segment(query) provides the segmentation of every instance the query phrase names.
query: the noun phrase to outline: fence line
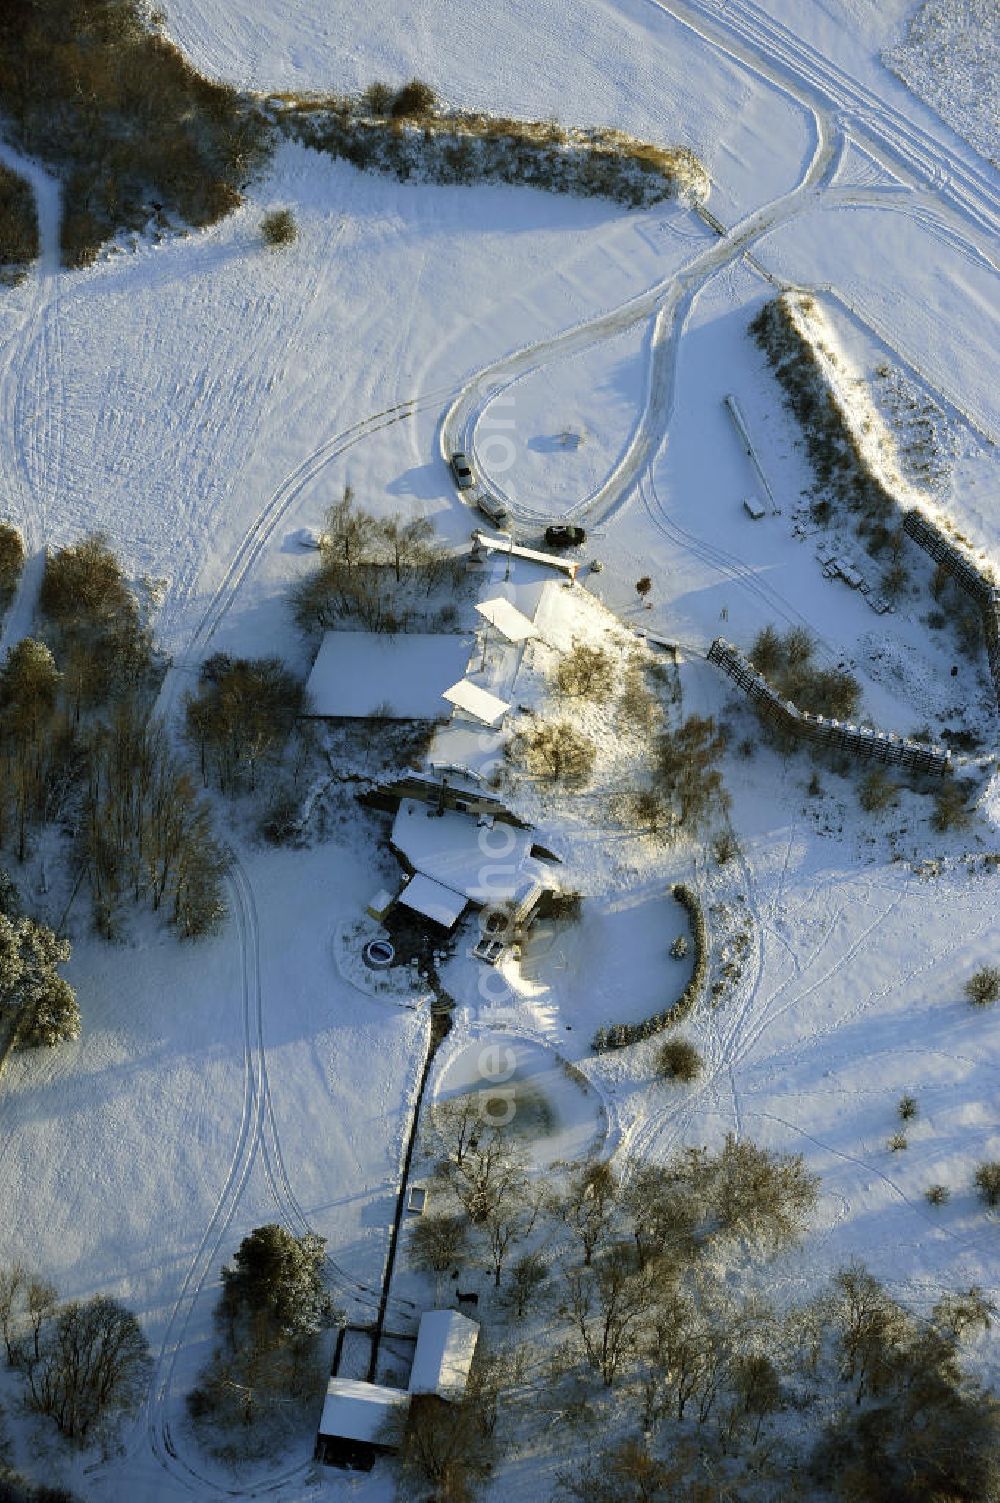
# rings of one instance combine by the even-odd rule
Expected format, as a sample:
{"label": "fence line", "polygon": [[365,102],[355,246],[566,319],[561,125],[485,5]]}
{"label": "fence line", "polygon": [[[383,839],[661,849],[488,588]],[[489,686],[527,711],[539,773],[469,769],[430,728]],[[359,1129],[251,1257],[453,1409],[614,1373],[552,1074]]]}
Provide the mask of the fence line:
{"label": "fence line", "polygon": [[946,532],[917,509],[910,509],[904,515],[903,528],[907,535],[935,560],[978,607],[982,615],[988,660],[998,703],[1000,707],[1000,591],[992,579]]}
{"label": "fence line", "polygon": [[722,638],[716,638],[706,656],[727,674],[747,696],[765,719],[794,738],[863,760],[902,767],[914,772],[944,776],[951,768],[951,750],[813,714],[782,698],[740,650]]}

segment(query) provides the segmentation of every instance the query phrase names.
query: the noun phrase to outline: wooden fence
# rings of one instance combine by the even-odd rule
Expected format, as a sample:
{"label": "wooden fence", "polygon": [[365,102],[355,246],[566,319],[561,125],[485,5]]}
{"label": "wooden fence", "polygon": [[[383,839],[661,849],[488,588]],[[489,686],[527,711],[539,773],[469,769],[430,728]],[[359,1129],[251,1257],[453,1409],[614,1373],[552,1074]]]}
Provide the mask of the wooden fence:
{"label": "wooden fence", "polygon": [[709,648],[708,659],[722,669],[746,695],[764,719],[792,737],[829,750],[842,753],[854,759],[902,767],[912,772],[943,776],[951,767],[951,752],[946,749],[806,712],[781,697],[738,648],[718,637]]}
{"label": "wooden fence", "polygon": [[994,582],[945,531],[916,509],[910,509],[904,516],[903,527],[908,536],[935,560],[978,607],[982,616],[989,665],[999,707],[1000,703],[1000,591]]}

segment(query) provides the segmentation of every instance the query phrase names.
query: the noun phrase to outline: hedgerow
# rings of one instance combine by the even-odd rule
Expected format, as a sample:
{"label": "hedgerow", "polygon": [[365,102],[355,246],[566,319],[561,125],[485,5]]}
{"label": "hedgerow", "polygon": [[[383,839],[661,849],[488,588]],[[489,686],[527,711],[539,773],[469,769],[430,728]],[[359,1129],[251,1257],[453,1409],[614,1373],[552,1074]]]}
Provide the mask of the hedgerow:
{"label": "hedgerow", "polygon": [[709,961],[708,932],[701,903],[696,893],[684,884],[678,883],[672,886],[673,897],[686,911],[690,924],[695,954],[692,974],[682,994],[672,1006],[637,1023],[616,1023],[598,1029],[592,1041],[592,1047],[595,1052],[604,1052],[622,1048],[641,1041],[678,1024],[690,1013],[702,992],[707,977]]}

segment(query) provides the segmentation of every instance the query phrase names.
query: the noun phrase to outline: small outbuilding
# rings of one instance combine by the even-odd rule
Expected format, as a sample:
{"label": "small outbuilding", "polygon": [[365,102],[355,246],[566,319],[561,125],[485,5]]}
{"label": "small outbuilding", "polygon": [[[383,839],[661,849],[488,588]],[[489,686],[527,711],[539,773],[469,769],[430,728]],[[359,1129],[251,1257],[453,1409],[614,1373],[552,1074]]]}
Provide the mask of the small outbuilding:
{"label": "small outbuilding", "polygon": [[315,1451],[316,1459],[326,1464],[356,1471],[370,1472],[378,1455],[392,1453],[398,1449],[400,1433],[409,1408],[410,1394],[405,1391],[336,1376],[329,1380]]}
{"label": "small outbuilding", "polygon": [[489,728],[494,728],[500,724],[510,707],[509,703],[465,678],[444,691],[443,697],[465,716]]}
{"label": "small outbuilding", "polygon": [[479,1324],[455,1310],[426,1311],[421,1317],[409,1384],[410,1395],[433,1395],[445,1400],[458,1400],[465,1394],[479,1333]]}

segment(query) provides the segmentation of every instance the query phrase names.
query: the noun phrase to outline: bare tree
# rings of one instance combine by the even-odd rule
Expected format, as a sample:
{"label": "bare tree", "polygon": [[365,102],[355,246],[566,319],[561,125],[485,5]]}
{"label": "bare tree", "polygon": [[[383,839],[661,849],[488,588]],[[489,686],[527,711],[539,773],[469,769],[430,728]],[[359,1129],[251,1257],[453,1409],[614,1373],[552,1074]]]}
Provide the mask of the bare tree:
{"label": "bare tree", "polygon": [[611,657],[604,648],[581,641],[574,641],[570,650],[560,660],[555,674],[559,692],[567,696],[584,698],[597,702],[604,702],[610,695],[614,682],[614,668]]}
{"label": "bare tree", "polygon": [[573,1169],[561,1190],[554,1195],[552,1201],[554,1211],[580,1246],[585,1267],[591,1265],[594,1255],[615,1234],[618,1206],[618,1184],[607,1160],[593,1160]]}
{"label": "bare tree", "polygon": [[860,1263],[854,1263],[838,1272],[834,1279],[834,1315],[838,1328],[843,1380],[856,1383],[856,1402],[860,1404],[864,1394],[878,1395],[892,1378],[897,1352],[912,1335],[913,1327],[910,1317],[888,1294],[883,1287]]}
{"label": "bare tree", "polygon": [[40,1360],[40,1343],[42,1330],[45,1322],[53,1314],[58,1296],[56,1286],[44,1278],[33,1276],[28,1281],[26,1291],[25,1300],[32,1331],[32,1348],[35,1360]]}
{"label": "bare tree", "polygon": [[53,1319],[47,1322],[40,1342],[40,1356],[29,1355],[24,1365],[29,1402],[34,1409],[53,1418],[61,1433],[70,1439],[85,1441],[94,1429],[136,1406],[144,1389],[150,1368],[149,1346],[133,1313],[116,1301],[101,1295],[82,1303],[73,1302],[58,1309]]}
{"label": "bare tree", "polygon": [[633,1248],[628,1243],[616,1243],[604,1251],[590,1267],[568,1268],[565,1275],[569,1309],[587,1362],[601,1377],[606,1388],[612,1387],[638,1349],[639,1338],[647,1317],[646,1306],[651,1272],[639,1264]]}
{"label": "bare tree", "polygon": [[28,1276],[24,1267],[20,1262],[16,1262],[0,1271],[0,1331],[3,1337],[8,1364],[13,1364],[16,1356],[15,1343],[16,1324],[21,1310],[21,1303],[25,1295]]}
{"label": "bare tree", "polygon": [[410,1259],[415,1267],[441,1273],[461,1262],[468,1247],[468,1222],[464,1216],[440,1212],[423,1214],[410,1228],[409,1243]]}

